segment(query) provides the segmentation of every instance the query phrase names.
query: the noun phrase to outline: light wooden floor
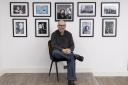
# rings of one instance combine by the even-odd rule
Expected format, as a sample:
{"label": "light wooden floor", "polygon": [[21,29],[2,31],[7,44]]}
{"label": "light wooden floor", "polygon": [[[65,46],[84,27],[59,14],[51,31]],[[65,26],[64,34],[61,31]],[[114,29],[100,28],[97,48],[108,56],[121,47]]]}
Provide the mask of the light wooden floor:
{"label": "light wooden floor", "polygon": [[100,85],[128,85],[128,77],[96,77],[96,79],[99,84]]}
{"label": "light wooden floor", "polygon": [[[3,75],[0,79],[0,85],[67,85],[67,83],[66,74],[59,74],[60,81],[58,82],[56,79],[56,74],[51,74],[51,75],[49,78],[48,74],[38,73],[33,73],[35,74],[30,73],[22,74],[16,73],[12,73],[14,74],[7,74]],[[91,73],[88,73],[84,74],[77,74],[77,85],[97,85],[95,79]]]}
{"label": "light wooden floor", "polygon": [[[49,76],[48,78],[48,74],[42,73],[7,73],[0,77],[0,85],[67,85],[67,83],[66,74],[59,74],[60,81],[58,82],[56,79],[56,74],[51,74],[50,78]],[[128,85],[128,77],[95,77],[91,74],[93,73],[79,73],[81,74],[77,74],[77,85]]]}

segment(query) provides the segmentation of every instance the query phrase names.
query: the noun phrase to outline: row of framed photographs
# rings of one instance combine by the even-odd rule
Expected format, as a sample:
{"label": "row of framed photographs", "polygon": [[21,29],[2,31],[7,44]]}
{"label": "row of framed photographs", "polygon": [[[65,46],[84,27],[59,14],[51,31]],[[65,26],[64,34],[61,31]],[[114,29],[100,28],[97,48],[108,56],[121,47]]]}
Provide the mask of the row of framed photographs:
{"label": "row of framed photographs", "polygon": [[[117,30],[117,19],[115,18],[106,18],[102,19],[102,37],[116,37],[116,36],[117,32],[116,34]],[[79,25],[80,23],[79,28],[80,32],[79,30],[79,36],[82,37],[94,37],[94,19],[80,19],[79,23],[80,21]]]}
{"label": "row of framed photographs", "polygon": [[[12,19],[13,29],[13,37],[27,37],[27,19]],[[35,36],[38,37],[49,37],[50,35],[50,34],[49,31],[50,33],[49,26],[49,19],[35,19]]]}
{"label": "row of framed photographs", "polygon": [[[65,20],[66,21],[73,21],[74,17],[74,3],[72,2],[55,2],[55,21],[57,21],[61,19]],[[120,13],[120,2],[101,2],[101,17],[119,17]],[[80,17],[95,17],[96,15],[96,2],[77,2],[77,16]],[[10,2],[10,16],[13,17],[28,17],[29,15],[29,3],[27,2]],[[51,15],[51,2],[33,2],[33,17],[50,17]]]}
{"label": "row of framed photographs", "polygon": [[[102,36],[105,37],[116,37],[117,21],[117,19],[115,18],[106,18],[102,19]],[[94,35],[94,19],[79,19],[79,36],[82,37],[93,37]],[[35,36],[38,37],[49,37],[50,35],[50,28],[49,19],[35,19]],[[27,19],[14,19],[12,20],[13,24],[13,37],[27,37]]]}

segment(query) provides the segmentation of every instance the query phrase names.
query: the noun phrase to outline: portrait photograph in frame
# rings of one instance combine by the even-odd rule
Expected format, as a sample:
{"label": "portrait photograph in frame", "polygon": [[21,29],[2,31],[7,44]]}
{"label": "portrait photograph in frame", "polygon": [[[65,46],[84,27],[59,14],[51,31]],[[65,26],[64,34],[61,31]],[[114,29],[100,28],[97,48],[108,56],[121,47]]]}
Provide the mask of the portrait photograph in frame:
{"label": "portrait photograph in frame", "polygon": [[117,32],[116,34],[117,30],[117,19],[115,18],[105,18],[103,19],[102,20],[102,36],[105,37],[116,37],[116,36]]}
{"label": "portrait photograph in frame", "polygon": [[80,17],[95,17],[96,15],[96,2],[77,2],[77,16]]}
{"label": "portrait photograph in frame", "polygon": [[27,37],[27,19],[12,19],[13,27],[13,37]]}
{"label": "portrait photograph in frame", "polygon": [[74,3],[70,2],[56,2],[55,5],[55,21],[57,21],[63,19],[65,21],[73,21],[74,19]]}
{"label": "portrait photograph in frame", "polygon": [[33,16],[36,17],[50,17],[51,15],[51,2],[33,2]]}
{"label": "portrait photograph in frame", "polygon": [[79,36],[82,37],[93,37],[94,35],[94,19],[80,19],[79,22],[80,22],[79,31]]}
{"label": "portrait photograph in frame", "polygon": [[120,15],[120,2],[102,2],[101,5],[101,17],[119,17]]}
{"label": "portrait photograph in frame", "polygon": [[49,37],[50,36],[49,29],[49,19],[35,19],[35,36],[38,37]]}
{"label": "portrait photograph in frame", "polygon": [[28,17],[29,15],[29,3],[27,2],[10,2],[10,16],[13,17]]}

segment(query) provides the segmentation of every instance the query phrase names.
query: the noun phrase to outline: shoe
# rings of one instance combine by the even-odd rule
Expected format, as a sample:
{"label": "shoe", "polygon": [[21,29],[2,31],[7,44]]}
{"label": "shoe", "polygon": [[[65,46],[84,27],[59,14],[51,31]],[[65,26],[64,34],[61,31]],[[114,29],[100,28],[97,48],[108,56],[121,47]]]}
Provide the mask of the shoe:
{"label": "shoe", "polygon": [[76,85],[74,81],[75,80],[68,80],[68,85]]}
{"label": "shoe", "polygon": [[69,66],[64,66],[64,69],[67,69],[68,67]]}
{"label": "shoe", "polygon": [[82,62],[84,59],[84,57],[77,54],[75,54],[75,58],[80,61]]}

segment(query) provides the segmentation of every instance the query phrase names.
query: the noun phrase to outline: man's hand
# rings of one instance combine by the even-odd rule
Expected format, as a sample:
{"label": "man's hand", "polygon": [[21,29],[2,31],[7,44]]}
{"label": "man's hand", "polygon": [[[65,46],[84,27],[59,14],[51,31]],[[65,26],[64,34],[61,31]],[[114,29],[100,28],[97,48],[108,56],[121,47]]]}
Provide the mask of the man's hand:
{"label": "man's hand", "polygon": [[72,53],[70,52],[72,51],[68,48],[64,49],[61,50],[66,54]]}
{"label": "man's hand", "polygon": [[67,54],[71,53],[71,51],[68,47],[66,50],[67,50]]}
{"label": "man's hand", "polygon": [[66,54],[66,49],[62,49],[62,52]]}

